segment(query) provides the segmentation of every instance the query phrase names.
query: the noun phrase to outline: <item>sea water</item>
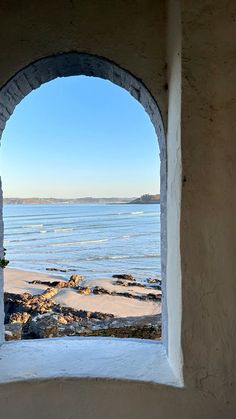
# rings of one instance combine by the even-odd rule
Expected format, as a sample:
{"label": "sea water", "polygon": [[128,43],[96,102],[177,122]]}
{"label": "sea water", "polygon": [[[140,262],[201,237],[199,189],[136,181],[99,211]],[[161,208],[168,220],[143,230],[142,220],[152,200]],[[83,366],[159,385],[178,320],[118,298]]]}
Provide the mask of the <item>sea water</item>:
{"label": "sea water", "polygon": [[84,275],[88,278],[110,277],[117,273],[131,273],[140,281],[150,278],[160,277],[161,262],[160,257],[160,204],[149,205],[141,204],[74,204],[70,205],[64,204],[49,204],[47,205],[4,205],[4,245],[7,250],[6,257],[10,262],[9,267],[46,273],[46,268],[68,269],[77,273]]}

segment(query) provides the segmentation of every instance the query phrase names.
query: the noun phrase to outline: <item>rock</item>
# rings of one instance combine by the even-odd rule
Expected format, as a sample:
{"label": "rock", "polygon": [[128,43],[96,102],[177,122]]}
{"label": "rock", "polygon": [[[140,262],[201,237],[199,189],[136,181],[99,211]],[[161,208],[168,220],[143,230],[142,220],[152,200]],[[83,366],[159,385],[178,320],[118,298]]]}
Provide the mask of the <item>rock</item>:
{"label": "rock", "polygon": [[[72,275],[69,281],[57,280],[59,281],[44,281],[36,280],[28,282],[31,284],[36,284],[43,285],[47,286],[51,288],[75,288],[77,289],[79,282],[85,278],[79,275]],[[74,277],[80,277],[75,279],[74,278]]]}
{"label": "rock", "polygon": [[92,319],[105,320],[111,320],[109,319],[114,318],[114,315],[113,314],[105,313],[97,312],[93,312],[90,314],[90,318]]}
{"label": "rock", "polygon": [[135,282],[137,281],[121,280],[116,280],[118,281],[114,281],[114,285],[119,285],[127,287],[130,286],[145,287],[145,285],[140,283]]}
{"label": "rock", "polygon": [[38,295],[34,296],[27,301],[23,306],[25,308],[32,314],[38,314],[38,313],[42,314],[46,312],[51,312],[54,305],[54,302],[51,300],[46,298],[47,295],[51,295],[49,294],[51,293],[43,295]]}
{"label": "rock", "polygon": [[153,278],[149,278],[145,281],[149,284],[151,284],[153,289],[156,289],[161,290],[162,286],[162,283],[160,279]]}
{"label": "rock", "polygon": [[14,323],[23,323],[23,324],[27,323],[27,322],[31,316],[28,312],[21,312],[23,313],[17,312],[19,313],[14,313],[10,315],[9,322],[9,323],[13,324]]}
{"label": "rock", "polygon": [[[67,320],[67,318],[72,318],[68,316],[66,316],[58,315],[57,320],[59,324],[66,324],[70,323],[70,321]],[[71,322],[72,323],[72,320]]]}
{"label": "rock", "polygon": [[114,278],[119,279],[129,280],[132,281],[136,281],[134,277],[130,274],[116,274],[111,276]]}
{"label": "rock", "polygon": [[[65,307],[50,300],[59,290],[55,288],[49,288],[41,295],[32,296],[30,293],[18,294],[4,293],[5,305],[6,338],[6,339],[11,340],[25,338],[45,338],[57,336],[75,335],[79,333],[78,325],[80,325],[80,331],[89,329],[88,322],[108,321],[115,316],[110,314],[81,310],[77,310],[69,307]],[[85,288],[80,291],[86,293],[90,292],[90,289]]]}
{"label": "rock", "polygon": [[44,314],[39,314],[33,317],[29,323],[29,326],[28,331],[31,336],[35,338],[49,338],[58,336],[58,316],[54,314],[48,313]]}
{"label": "rock", "polygon": [[5,339],[6,341],[17,340],[21,340],[22,338],[22,327],[23,327],[22,323],[13,323],[9,324],[5,324]]}
{"label": "rock", "polygon": [[89,295],[91,293],[91,289],[88,287],[79,287],[78,292],[79,294],[84,295]]}
{"label": "rock", "polygon": [[36,280],[35,280],[27,282],[30,284],[36,284],[43,285],[51,287],[59,287],[57,288],[67,287],[68,283],[69,282],[61,280],[55,281],[46,281]]}
{"label": "rock", "polygon": [[61,280],[57,281],[52,282],[54,283],[48,284],[52,287],[61,288],[67,288],[68,286],[68,281],[64,281]]}
{"label": "rock", "polygon": [[153,316],[144,316],[121,318],[116,318],[108,320],[96,322],[97,323],[92,322],[83,330],[79,332],[80,335],[95,336],[110,336],[122,338],[123,337],[130,337],[146,339],[160,339],[161,335],[161,315],[157,315]]}
{"label": "rock", "polygon": [[135,298],[139,299],[139,296],[137,296],[131,293],[127,292],[112,292],[112,295],[115,296],[115,295],[118,296],[129,298]]}
{"label": "rock", "polygon": [[68,316],[72,318],[74,322],[75,321],[79,321],[79,320],[87,318],[87,311],[83,310],[75,309],[71,307],[62,306],[59,304],[54,304],[53,309],[54,313],[63,315],[64,316]]}
{"label": "rock", "polygon": [[161,294],[157,294],[149,293],[148,295],[147,293],[147,298],[148,300],[157,301],[161,301]]}
{"label": "rock", "polygon": [[74,287],[78,286],[78,285],[84,278],[84,276],[80,275],[76,275],[78,274],[74,275],[71,276],[69,281],[68,282],[68,287]]}
{"label": "rock", "polygon": [[27,332],[23,330],[23,325],[20,323],[7,324],[5,334],[6,340],[12,340],[26,338],[49,338],[59,336],[103,336],[126,337],[144,338],[153,339],[159,339],[161,335],[161,315],[153,316],[132,317],[122,318],[103,317],[103,319],[91,318],[83,319],[79,321],[75,321],[71,318],[66,318],[58,314],[50,313],[41,315],[37,315],[32,319],[29,320],[29,327]]}
{"label": "rock", "polygon": [[[134,337],[156,339],[160,334],[160,322],[157,323],[153,315],[151,319],[138,317],[136,318],[115,318],[114,315],[108,313],[92,312],[63,306],[51,300],[58,292],[61,285],[61,281],[59,286],[50,286],[41,294],[33,296],[29,293],[18,294],[4,293],[5,309],[6,335],[7,340],[35,338],[47,338],[59,336],[101,336]],[[161,294],[151,293],[146,294],[136,293],[131,293],[128,288],[122,292],[111,291],[102,287],[97,286],[92,289],[78,285],[83,278],[81,275],[72,275],[69,281],[63,281],[63,285],[75,288],[77,292],[83,295],[88,295],[92,292],[95,294],[105,294],[130,298],[134,298],[145,301],[161,301]],[[134,281],[123,279],[117,281],[128,287]],[[139,286],[136,282],[134,286]]]}
{"label": "rock", "polygon": [[131,292],[125,291],[127,292],[110,291],[102,287],[97,286],[93,288],[92,291],[95,295],[105,294],[113,296],[117,296],[129,298],[136,299],[144,301],[152,300],[153,301],[161,301],[161,294],[147,293],[149,294],[134,294]]}
{"label": "rock", "polygon": [[47,288],[41,295],[41,298],[47,299],[51,299],[53,297],[58,293],[58,289],[57,289],[53,287],[51,287]]}
{"label": "rock", "polygon": [[154,278],[149,278],[145,281],[148,281],[146,282],[150,284],[157,283],[161,280]]}
{"label": "rock", "polygon": [[110,292],[104,288],[103,287],[95,286],[92,290],[93,294],[97,295],[104,294],[109,294],[110,296],[111,292]]}
{"label": "rock", "polygon": [[52,295],[51,291],[47,290],[43,295],[39,295],[33,296],[29,293],[19,294],[4,293],[4,297],[5,305],[4,304],[5,312],[5,321],[7,324],[12,313],[21,313],[26,312],[32,314],[44,313],[52,310],[54,302],[46,297]]}
{"label": "rock", "polygon": [[5,323],[8,323],[11,314],[19,312],[28,312],[29,310],[26,306],[27,302],[29,298],[32,298],[32,295],[28,293],[18,294],[9,293],[5,292],[4,295],[4,301],[5,319]]}

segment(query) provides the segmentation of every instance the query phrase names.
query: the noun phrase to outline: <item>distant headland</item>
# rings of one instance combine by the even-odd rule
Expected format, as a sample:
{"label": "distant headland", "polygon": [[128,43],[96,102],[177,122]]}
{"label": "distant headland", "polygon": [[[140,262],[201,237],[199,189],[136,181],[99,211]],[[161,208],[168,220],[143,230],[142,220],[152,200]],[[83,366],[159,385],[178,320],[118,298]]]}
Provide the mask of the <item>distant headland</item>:
{"label": "distant headland", "polygon": [[128,204],[152,204],[160,202],[160,195],[158,194],[154,195],[146,194],[139,198],[133,197],[134,198],[108,197],[102,198],[86,197],[69,199],[65,198],[41,198],[37,197],[27,198],[4,198],[2,202],[6,205],[11,204],[18,205],[47,204],[117,204],[121,203]]}
{"label": "distant headland", "polygon": [[121,198],[117,197],[103,198],[85,197],[79,198],[43,198],[33,197],[31,198],[4,198],[3,201],[4,204],[13,204],[17,205],[28,204],[80,204],[96,204],[117,203],[128,203],[133,199],[131,198]]}
{"label": "distant headland", "polygon": [[160,194],[150,195],[151,194],[146,194],[144,195],[143,195],[139,198],[137,198],[129,202],[131,204],[155,204],[160,203]]}

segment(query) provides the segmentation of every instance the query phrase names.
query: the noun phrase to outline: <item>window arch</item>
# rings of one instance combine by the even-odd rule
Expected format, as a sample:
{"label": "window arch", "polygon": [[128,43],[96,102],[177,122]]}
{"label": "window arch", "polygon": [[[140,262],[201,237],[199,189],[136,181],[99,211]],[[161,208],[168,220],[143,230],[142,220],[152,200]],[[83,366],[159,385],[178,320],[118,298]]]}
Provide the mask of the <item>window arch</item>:
{"label": "window arch", "polygon": [[[162,282],[162,315],[164,319],[162,335],[165,342],[167,339],[167,322],[166,289],[165,281],[166,273],[166,250],[167,246],[166,221],[166,185],[167,181],[166,172],[166,145],[164,129],[161,113],[155,100],[143,83],[129,72],[123,69],[114,63],[102,57],[85,53],[70,52],[43,58],[29,65],[20,71],[5,84],[0,91],[0,138],[7,122],[18,103],[33,90],[38,88],[43,84],[58,77],[74,76],[83,75],[104,78],[125,89],[136,99],[140,102],[149,116],[154,126],[159,143],[161,167],[160,180],[161,204],[161,248]],[[0,221],[0,241],[0,251],[3,256],[3,223],[1,214]],[[3,296],[3,278],[0,278],[0,297]],[[3,298],[1,298],[0,304],[2,304],[1,310],[3,319]],[[3,323],[0,328],[3,337]]]}

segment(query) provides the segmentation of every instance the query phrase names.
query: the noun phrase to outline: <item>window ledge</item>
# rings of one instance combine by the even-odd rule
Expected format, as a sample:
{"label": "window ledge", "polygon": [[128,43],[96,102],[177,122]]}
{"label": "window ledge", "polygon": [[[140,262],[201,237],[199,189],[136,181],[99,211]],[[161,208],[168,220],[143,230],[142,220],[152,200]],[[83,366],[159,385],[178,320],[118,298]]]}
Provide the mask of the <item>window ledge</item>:
{"label": "window ledge", "polygon": [[42,380],[46,379],[63,378],[105,378],[117,380],[126,380],[157,383],[172,386],[181,386],[171,370],[163,345],[159,342],[130,339],[104,338],[69,337],[67,338],[60,338],[7,342],[3,344],[0,350],[0,383],[6,383],[20,381]]}

